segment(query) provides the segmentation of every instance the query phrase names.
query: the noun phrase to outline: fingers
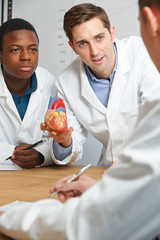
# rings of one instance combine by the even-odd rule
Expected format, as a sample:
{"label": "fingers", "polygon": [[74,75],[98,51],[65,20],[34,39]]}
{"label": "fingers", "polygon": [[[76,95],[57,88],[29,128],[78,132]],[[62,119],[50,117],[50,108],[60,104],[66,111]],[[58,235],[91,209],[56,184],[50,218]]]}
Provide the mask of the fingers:
{"label": "fingers", "polygon": [[58,198],[61,202],[65,202],[67,200],[71,198],[80,196],[82,194],[80,192],[76,191],[72,191],[68,192],[62,192],[58,193]]}
{"label": "fingers", "polygon": [[23,168],[32,168],[36,166],[38,161],[38,153],[35,149],[32,149],[28,150],[15,150],[12,155],[11,160],[13,162],[19,166]]}
{"label": "fingers", "polygon": [[48,130],[47,125],[45,122],[42,122],[40,126],[40,129],[43,131]]}
{"label": "fingers", "polygon": [[62,143],[60,144],[64,147],[67,147],[71,145],[72,140],[71,135],[73,131],[73,128],[72,127],[68,128],[64,133],[57,133],[53,132],[53,131],[48,134],[50,136],[48,137],[53,137],[53,139],[59,143]]}
{"label": "fingers", "polygon": [[58,190],[60,190],[56,188],[60,188],[63,186],[61,185],[65,183],[73,176],[71,175],[66,177],[65,177],[56,182],[50,189],[49,192],[52,193]]}
{"label": "fingers", "polygon": [[73,176],[68,176],[61,179],[55,184],[51,187],[50,192],[51,194],[56,191],[59,191],[58,196],[59,200],[63,202],[68,199],[72,197],[76,197],[79,196],[85,191],[89,188],[96,184],[97,182],[93,179],[89,177],[84,174],[83,173],[80,177],[73,181],[68,183],[67,181]]}
{"label": "fingers", "polygon": [[17,150],[15,151],[23,150],[31,145],[29,144],[21,144],[23,145],[16,146],[14,151]]}

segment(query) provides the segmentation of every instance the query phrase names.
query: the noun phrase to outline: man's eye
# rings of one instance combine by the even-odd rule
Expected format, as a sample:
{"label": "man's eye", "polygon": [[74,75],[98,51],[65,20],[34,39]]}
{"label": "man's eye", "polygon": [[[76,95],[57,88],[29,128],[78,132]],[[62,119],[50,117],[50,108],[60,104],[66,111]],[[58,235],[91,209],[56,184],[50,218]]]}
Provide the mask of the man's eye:
{"label": "man's eye", "polygon": [[85,42],[81,42],[79,46],[81,47],[86,45],[86,43]]}
{"label": "man's eye", "polygon": [[20,50],[18,49],[11,49],[11,52],[18,52]]}
{"label": "man's eye", "polygon": [[37,52],[39,50],[36,48],[31,48],[30,51],[33,52]]}
{"label": "man's eye", "polygon": [[98,39],[99,40],[103,39],[103,36],[99,36],[97,37]]}

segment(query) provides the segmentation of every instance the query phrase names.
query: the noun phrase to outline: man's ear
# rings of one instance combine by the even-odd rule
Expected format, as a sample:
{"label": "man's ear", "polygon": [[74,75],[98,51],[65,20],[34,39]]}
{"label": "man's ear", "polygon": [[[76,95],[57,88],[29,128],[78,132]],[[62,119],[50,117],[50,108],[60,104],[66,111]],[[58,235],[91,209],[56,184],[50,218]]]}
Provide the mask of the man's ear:
{"label": "man's ear", "polygon": [[77,55],[79,55],[75,49],[73,43],[70,41],[68,41],[68,42],[70,46]]}
{"label": "man's ear", "polygon": [[112,42],[113,43],[115,43],[115,34],[116,36],[115,31],[115,26],[111,26],[110,29],[111,36]]}
{"label": "man's ear", "polygon": [[143,13],[146,19],[150,34],[154,37],[160,34],[160,26],[159,24],[160,20],[159,13],[157,9],[148,7],[147,6],[143,8]]}

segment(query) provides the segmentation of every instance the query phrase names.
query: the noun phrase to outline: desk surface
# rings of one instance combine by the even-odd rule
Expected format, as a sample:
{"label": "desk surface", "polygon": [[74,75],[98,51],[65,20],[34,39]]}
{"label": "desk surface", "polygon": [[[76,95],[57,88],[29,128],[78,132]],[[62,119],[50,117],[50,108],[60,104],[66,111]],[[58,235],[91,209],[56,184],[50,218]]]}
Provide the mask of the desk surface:
{"label": "desk surface", "polygon": [[[23,201],[35,201],[49,197],[49,190],[52,185],[61,178],[65,176],[72,175],[78,171],[84,166],[74,165],[69,166],[57,166],[43,167],[30,169],[26,169],[19,171],[0,171],[0,205],[7,204],[16,200]],[[105,167],[91,167],[84,173],[87,175],[95,179],[96,180],[100,180],[103,174],[106,169]],[[11,239],[0,234],[0,240],[6,240]],[[57,196],[53,197],[57,199]]]}

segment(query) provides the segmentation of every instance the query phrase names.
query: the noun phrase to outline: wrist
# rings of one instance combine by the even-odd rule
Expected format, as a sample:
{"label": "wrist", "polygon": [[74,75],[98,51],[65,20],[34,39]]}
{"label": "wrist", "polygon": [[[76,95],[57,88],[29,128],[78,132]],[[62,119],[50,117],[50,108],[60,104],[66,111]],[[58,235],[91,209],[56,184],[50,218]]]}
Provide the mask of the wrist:
{"label": "wrist", "polygon": [[72,142],[72,139],[66,141],[65,142],[59,143],[63,148],[67,148],[71,146]]}

